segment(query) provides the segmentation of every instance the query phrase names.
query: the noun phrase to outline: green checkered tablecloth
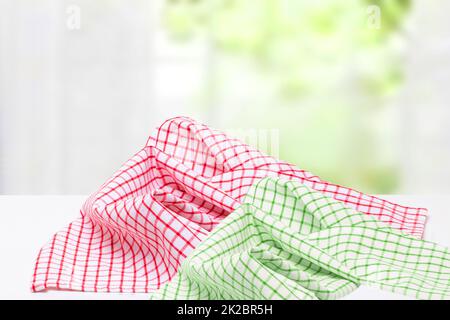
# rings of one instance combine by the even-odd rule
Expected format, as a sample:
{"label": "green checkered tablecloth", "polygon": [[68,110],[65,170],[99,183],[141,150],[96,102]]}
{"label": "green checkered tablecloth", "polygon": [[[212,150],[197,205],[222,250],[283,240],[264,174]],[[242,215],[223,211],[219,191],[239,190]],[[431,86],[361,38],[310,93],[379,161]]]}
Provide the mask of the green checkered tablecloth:
{"label": "green checkered tablecloth", "polygon": [[348,208],[342,203],[313,190],[297,182],[271,178],[266,178],[253,185],[246,198],[244,204],[222,221],[182,264],[173,280],[151,296],[152,299],[337,299],[353,291],[361,284],[421,299],[450,298],[450,256],[447,248],[409,236],[369,216]]}

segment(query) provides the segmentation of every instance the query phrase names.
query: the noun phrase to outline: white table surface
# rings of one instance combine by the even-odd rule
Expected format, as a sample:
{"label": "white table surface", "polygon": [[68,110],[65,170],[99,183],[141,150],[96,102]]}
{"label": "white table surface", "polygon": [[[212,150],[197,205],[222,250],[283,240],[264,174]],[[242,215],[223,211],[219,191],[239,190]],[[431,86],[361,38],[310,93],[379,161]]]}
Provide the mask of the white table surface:
{"label": "white table surface", "polygon": [[[149,294],[126,294],[92,293],[57,291],[49,291],[42,293],[30,293],[30,282],[35,260],[39,250],[50,238],[53,234],[61,229],[77,217],[86,196],[0,196],[0,213],[1,217],[0,230],[0,299],[148,299]],[[450,215],[448,207],[450,200],[450,195],[433,196],[391,195],[381,197],[404,205],[425,207],[429,209],[429,217],[425,233],[425,239],[436,242],[442,245],[450,246]],[[344,299],[406,299],[405,297],[387,292],[362,286]]]}

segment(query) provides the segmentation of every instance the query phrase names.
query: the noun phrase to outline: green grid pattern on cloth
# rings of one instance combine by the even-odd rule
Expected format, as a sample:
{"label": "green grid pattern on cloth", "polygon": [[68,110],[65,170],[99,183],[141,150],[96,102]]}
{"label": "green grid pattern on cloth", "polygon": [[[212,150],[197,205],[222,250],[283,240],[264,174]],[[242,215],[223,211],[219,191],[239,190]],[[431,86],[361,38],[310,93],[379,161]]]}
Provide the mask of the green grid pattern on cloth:
{"label": "green grid pattern on cloth", "polygon": [[297,182],[273,178],[265,178],[254,184],[246,197],[244,204],[224,219],[181,265],[176,276],[171,281],[152,295],[151,299],[338,299],[351,292],[362,284],[421,299],[437,299],[450,298],[450,255],[448,249],[428,241],[420,240],[390,227],[382,222],[347,207],[342,203],[313,190]]}

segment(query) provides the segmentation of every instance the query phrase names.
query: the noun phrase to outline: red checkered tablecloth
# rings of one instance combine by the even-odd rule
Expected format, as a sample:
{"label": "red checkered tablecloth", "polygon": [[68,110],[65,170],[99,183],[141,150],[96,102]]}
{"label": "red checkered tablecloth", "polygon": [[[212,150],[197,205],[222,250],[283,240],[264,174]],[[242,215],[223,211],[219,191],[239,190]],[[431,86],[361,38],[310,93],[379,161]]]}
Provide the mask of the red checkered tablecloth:
{"label": "red checkered tablecloth", "polygon": [[145,147],[124,164],[98,191],[89,197],[81,210],[81,216],[66,228],[58,233],[40,250],[35,266],[32,279],[32,291],[52,289],[110,292],[148,292],[159,287],[174,276],[180,263],[225,216],[238,207],[249,188],[256,180],[269,176],[279,177],[298,181],[337,200],[359,211],[376,217],[380,220],[417,237],[422,237],[427,214],[426,209],[406,207],[344,187],[327,182],[308,172],[269,156],[223,133],[184,117],[178,117],[165,121],[149,139]]}

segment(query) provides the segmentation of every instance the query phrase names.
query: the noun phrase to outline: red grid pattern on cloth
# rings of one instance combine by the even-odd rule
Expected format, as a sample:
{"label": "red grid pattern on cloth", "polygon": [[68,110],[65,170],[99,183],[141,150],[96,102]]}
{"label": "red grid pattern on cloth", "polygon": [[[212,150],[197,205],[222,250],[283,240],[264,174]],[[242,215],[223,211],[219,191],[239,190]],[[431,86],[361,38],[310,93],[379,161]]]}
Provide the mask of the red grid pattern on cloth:
{"label": "red grid pattern on cloth", "polygon": [[273,158],[239,141],[188,118],[178,117],[165,121],[149,139],[145,147],[127,162],[95,193],[88,198],[81,211],[81,217],[59,232],[40,251],[36,262],[32,280],[32,291],[55,289],[106,292],[148,292],[158,288],[174,276],[180,263],[222,219],[238,206],[251,185],[259,179],[269,176],[276,176],[299,181],[361,212],[372,215],[396,228],[418,237],[422,237],[427,214],[426,209],[406,207],[344,187],[324,181],[310,173],[285,162]]}

